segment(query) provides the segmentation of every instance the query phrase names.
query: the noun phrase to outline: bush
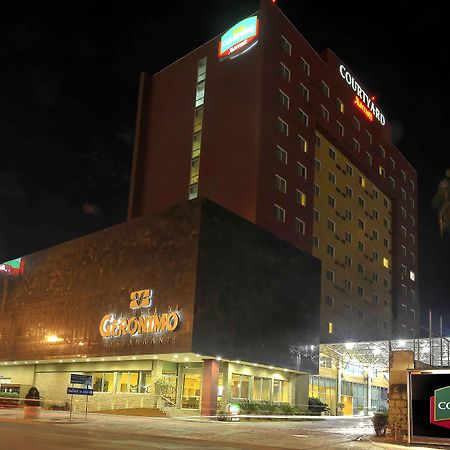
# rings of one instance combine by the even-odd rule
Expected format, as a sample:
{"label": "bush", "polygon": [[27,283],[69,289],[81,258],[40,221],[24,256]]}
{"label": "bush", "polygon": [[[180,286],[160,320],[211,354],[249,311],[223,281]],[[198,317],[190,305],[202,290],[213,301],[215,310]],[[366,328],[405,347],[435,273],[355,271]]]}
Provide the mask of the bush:
{"label": "bush", "polygon": [[310,397],[308,403],[308,409],[312,416],[313,415],[321,415],[322,412],[329,412],[329,408],[327,404],[322,402],[318,398]]}
{"label": "bush", "polygon": [[17,407],[19,402],[19,394],[14,392],[0,392],[0,407]]}
{"label": "bush", "polygon": [[379,436],[385,434],[387,425],[388,423],[388,415],[386,411],[380,411],[373,414],[372,418],[371,418],[375,433]]}
{"label": "bush", "polygon": [[40,402],[40,394],[37,388],[33,386],[29,390],[25,397],[25,406],[33,406],[38,407],[41,405]]}

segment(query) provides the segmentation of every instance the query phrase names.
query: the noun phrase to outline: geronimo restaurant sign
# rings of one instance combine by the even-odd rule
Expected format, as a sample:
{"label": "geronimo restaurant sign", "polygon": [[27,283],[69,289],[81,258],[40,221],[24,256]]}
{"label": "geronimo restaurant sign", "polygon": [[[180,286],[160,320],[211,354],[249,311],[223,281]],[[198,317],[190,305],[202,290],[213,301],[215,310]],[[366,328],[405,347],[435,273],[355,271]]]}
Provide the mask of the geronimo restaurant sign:
{"label": "geronimo restaurant sign", "polygon": [[339,68],[340,74],[341,76],[351,88],[352,88],[356,95],[354,101],[355,106],[363,113],[368,120],[372,122],[374,118],[379,121],[383,126],[386,123],[384,115],[381,112],[375,105],[374,101],[376,97],[369,97],[346,67],[341,64]]}
{"label": "geronimo restaurant sign", "polygon": [[450,443],[450,370],[427,370],[419,371],[415,370],[410,372],[409,377],[409,411],[410,433],[410,442],[423,442]]}
{"label": "geronimo restaurant sign", "polygon": [[219,44],[218,55],[220,59],[232,58],[248,50],[256,44],[259,33],[259,20],[257,16],[253,16],[245,19],[239,22],[222,35]]}
{"label": "geronimo restaurant sign", "polygon": [[130,317],[117,317],[113,314],[108,314],[104,315],[100,322],[99,329],[101,336],[108,338],[113,338],[122,336],[149,335],[167,331],[171,332],[177,329],[180,323],[180,319],[178,311],[169,311],[159,314],[155,308],[152,313],[150,310],[153,302],[152,298],[153,294],[152,290],[147,289],[145,290],[137,291],[130,293],[130,310],[135,311],[140,310],[140,315],[136,314]]}

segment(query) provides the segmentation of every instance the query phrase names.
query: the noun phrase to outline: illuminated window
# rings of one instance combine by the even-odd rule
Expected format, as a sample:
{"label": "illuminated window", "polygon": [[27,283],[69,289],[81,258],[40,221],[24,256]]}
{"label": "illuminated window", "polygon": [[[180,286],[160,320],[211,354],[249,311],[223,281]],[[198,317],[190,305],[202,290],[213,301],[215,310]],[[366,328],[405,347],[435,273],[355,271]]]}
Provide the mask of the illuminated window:
{"label": "illuminated window", "polygon": [[307,153],[308,147],[307,141],[300,135],[298,135],[298,141],[299,147],[302,152]]}
{"label": "illuminated window", "polygon": [[277,128],[279,132],[283,135],[287,137],[288,135],[288,124],[279,117],[277,119]]}
{"label": "illuminated window", "polygon": [[289,82],[290,82],[290,78],[291,74],[290,70],[281,62],[280,63],[280,74],[283,78]]}
{"label": "illuminated window", "polygon": [[346,185],[345,189],[345,193],[346,197],[351,198],[353,198],[353,191],[351,187],[347,185]]}
{"label": "illuminated window", "polygon": [[277,145],[276,148],[276,159],[286,165],[287,163],[287,159],[288,155],[286,151],[284,149]]}
{"label": "illuminated window", "polygon": [[413,281],[415,281],[415,273],[414,271],[410,271],[410,279]]}
{"label": "illuminated window", "polygon": [[353,117],[353,126],[356,130],[360,131],[360,122],[354,115]]}
{"label": "illuminated window", "polygon": [[332,296],[326,295],[325,298],[325,302],[326,306],[330,307],[334,307],[334,298]]}
{"label": "illuminated window", "polygon": [[325,108],[322,104],[321,106],[321,114],[322,118],[326,120],[328,123],[329,119],[329,112],[327,108]]}
{"label": "illuminated window", "polygon": [[360,144],[357,140],[353,138],[353,147],[355,151],[359,153],[360,151]]}
{"label": "illuminated window", "polygon": [[276,189],[284,193],[286,193],[286,180],[279,176],[280,175],[275,175],[275,185]]}
{"label": "illuminated window", "polygon": [[349,267],[352,267],[352,258],[351,256],[345,255],[344,260],[344,264]]}
{"label": "illuminated window", "polygon": [[343,137],[344,135],[344,128],[342,124],[338,121],[336,121],[337,129],[339,136]]}
{"label": "illuminated window", "polygon": [[335,222],[331,221],[333,220],[328,219],[327,222],[327,226],[328,230],[333,231],[331,232],[335,232]]}
{"label": "illuminated window", "polygon": [[313,188],[314,190],[314,195],[318,197],[319,195],[320,197],[320,186],[319,186],[316,184],[315,183]]}
{"label": "illuminated window", "polygon": [[281,46],[284,51],[289,55],[291,55],[291,45],[287,39],[282,35],[281,36]]}
{"label": "illuminated window", "polygon": [[344,279],[344,287],[347,291],[351,291],[352,289],[352,281],[349,279]]}
{"label": "illuminated window", "polygon": [[306,61],[304,58],[300,58],[300,65],[303,71],[309,76],[310,74],[310,66]]}
{"label": "illuminated window", "polygon": [[305,234],[306,226],[305,227],[305,222],[299,219],[300,218],[295,218],[295,228],[296,232],[300,233],[301,234]]}
{"label": "illuminated window", "polygon": [[284,108],[289,109],[289,97],[281,90],[279,90],[278,93],[279,102]]}
{"label": "illuminated window", "polygon": [[297,162],[297,170],[298,174],[301,178],[306,179],[307,177],[307,168],[304,166],[299,162]]}
{"label": "illuminated window", "polygon": [[274,218],[279,221],[284,223],[285,221],[285,209],[284,209],[278,205],[274,204],[274,210],[273,208],[274,214]]}
{"label": "illuminated window", "polygon": [[384,179],[385,175],[385,171],[383,167],[381,166],[379,166],[379,170],[378,170],[380,177],[381,175]]}
{"label": "illuminated window", "polygon": [[344,104],[338,97],[337,99],[337,108],[339,112],[344,113]]}
{"label": "illuminated window", "polygon": [[336,184],[336,175],[331,171],[329,171],[328,174],[328,181],[334,185]]}
{"label": "illuminated window", "polygon": [[309,118],[307,114],[300,108],[299,109],[299,115],[300,121],[303,125],[308,126],[309,122]]}
{"label": "illuminated window", "polygon": [[330,95],[330,90],[328,85],[322,80],[321,83],[321,91],[325,96],[329,97]]}
{"label": "illuminated window", "polygon": [[328,323],[328,333],[331,334],[333,333],[333,323],[329,322]]}
{"label": "illuminated window", "polygon": [[298,189],[296,189],[296,202],[305,207],[306,205],[306,194],[302,192]]}
{"label": "illuminated window", "polygon": [[315,170],[318,172],[320,172],[321,168],[321,164],[320,160],[316,159],[315,160]]}
{"label": "illuminated window", "polygon": [[336,201],[334,197],[332,195],[328,194],[328,204],[331,208],[335,208],[336,206]]}
{"label": "illuminated window", "polygon": [[366,129],[366,133],[369,144],[372,144],[372,134],[368,131]]}
{"label": "illuminated window", "polygon": [[309,101],[309,91],[301,82],[300,84],[300,95],[307,101]]}
{"label": "illuminated window", "polygon": [[317,222],[321,221],[320,220],[320,212],[318,210],[314,209],[313,212],[314,221]]}
{"label": "illuminated window", "polygon": [[388,259],[384,257],[383,260],[383,265],[385,268],[389,268],[389,261]]}
{"label": "illuminated window", "polygon": [[366,184],[365,178],[361,175],[360,174],[358,180],[360,185],[364,188],[365,188]]}

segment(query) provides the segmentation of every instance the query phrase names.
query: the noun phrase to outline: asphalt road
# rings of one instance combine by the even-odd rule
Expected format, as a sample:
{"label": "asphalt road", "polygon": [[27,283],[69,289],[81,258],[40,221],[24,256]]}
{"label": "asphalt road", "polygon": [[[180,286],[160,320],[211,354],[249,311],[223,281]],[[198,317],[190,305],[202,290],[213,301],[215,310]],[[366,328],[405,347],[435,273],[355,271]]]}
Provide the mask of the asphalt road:
{"label": "asphalt road", "polygon": [[21,411],[0,411],[0,450],[96,450],[197,449],[247,449],[256,450],[301,449],[307,450],[330,449],[347,450],[390,449],[399,447],[379,442],[373,443],[368,439],[374,434],[369,418],[358,418],[311,421],[271,421],[213,422],[206,420],[164,419],[90,414],[87,422],[82,415],[69,424],[67,413],[53,412],[43,412],[40,420],[24,420]]}

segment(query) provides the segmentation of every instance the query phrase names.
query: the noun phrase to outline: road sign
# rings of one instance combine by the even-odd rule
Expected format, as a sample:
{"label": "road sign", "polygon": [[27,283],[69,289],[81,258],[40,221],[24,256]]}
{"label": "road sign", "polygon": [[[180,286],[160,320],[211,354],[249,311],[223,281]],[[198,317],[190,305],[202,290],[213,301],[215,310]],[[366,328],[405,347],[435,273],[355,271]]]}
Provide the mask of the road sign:
{"label": "road sign", "polygon": [[71,378],[70,383],[74,384],[91,385],[92,385],[92,375],[91,375],[71,374]]}
{"label": "road sign", "polygon": [[67,390],[67,394],[78,395],[82,395],[89,396],[93,395],[93,389],[83,388],[76,388],[68,387]]}

